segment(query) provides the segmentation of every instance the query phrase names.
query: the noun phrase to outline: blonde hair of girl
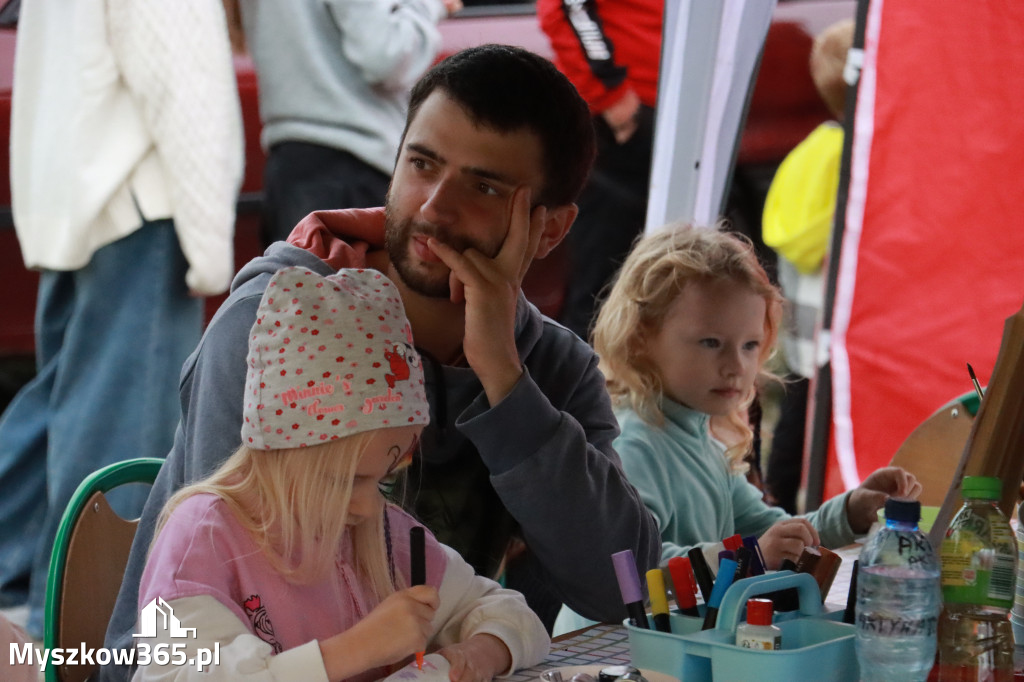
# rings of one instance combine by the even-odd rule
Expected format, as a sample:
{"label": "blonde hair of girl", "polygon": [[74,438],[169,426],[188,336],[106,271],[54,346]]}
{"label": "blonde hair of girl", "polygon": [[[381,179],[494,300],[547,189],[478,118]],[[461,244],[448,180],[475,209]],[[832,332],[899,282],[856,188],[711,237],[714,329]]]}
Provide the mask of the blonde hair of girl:
{"label": "blonde hair of girl", "polygon": [[[374,433],[368,430],[317,446],[263,451],[242,446],[209,478],[179,490],[167,503],[158,522],[157,534],[176,507],[189,497],[203,493],[213,494],[223,500],[239,522],[250,534],[274,569],[294,583],[310,583],[322,578],[333,570],[344,534],[351,533],[355,566],[380,601],[406,585],[394,585],[386,545],[384,526],[385,497],[380,497],[380,514],[348,529],[346,524],[355,471]],[[394,571],[395,580],[401,580],[401,572]]]}
{"label": "blonde hair of girl", "polygon": [[[709,229],[677,222],[639,239],[622,265],[600,310],[592,334],[592,343],[600,358],[600,369],[604,373],[608,390],[615,406],[629,406],[645,421],[658,427],[665,422],[660,405],[664,395],[660,370],[646,354],[646,341],[660,330],[670,307],[682,290],[690,283],[726,279],[742,284],[765,299],[764,340],[760,353],[759,381],[777,378],[763,367],[775,350],[782,310],[782,297],[761,266],[749,240],[741,235],[724,231],[723,222]],[[754,437],[744,414],[756,395],[754,387],[743,401],[740,410],[724,418],[711,417],[711,433],[728,444],[726,456],[735,471],[745,471],[747,466],[743,459],[750,450]]]}

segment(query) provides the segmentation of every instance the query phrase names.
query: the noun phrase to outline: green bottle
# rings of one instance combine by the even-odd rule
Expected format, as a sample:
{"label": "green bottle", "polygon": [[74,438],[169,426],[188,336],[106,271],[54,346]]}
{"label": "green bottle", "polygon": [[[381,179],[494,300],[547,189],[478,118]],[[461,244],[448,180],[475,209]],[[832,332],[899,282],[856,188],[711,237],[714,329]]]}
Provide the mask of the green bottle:
{"label": "green bottle", "polygon": [[940,548],[943,609],[940,619],[938,636],[939,680],[1012,680],[1014,643],[1009,614],[1014,602],[1017,552],[1014,534],[1007,519],[998,507],[1002,491],[1002,482],[996,477],[967,476],[962,483],[963,506],[952,521]]}

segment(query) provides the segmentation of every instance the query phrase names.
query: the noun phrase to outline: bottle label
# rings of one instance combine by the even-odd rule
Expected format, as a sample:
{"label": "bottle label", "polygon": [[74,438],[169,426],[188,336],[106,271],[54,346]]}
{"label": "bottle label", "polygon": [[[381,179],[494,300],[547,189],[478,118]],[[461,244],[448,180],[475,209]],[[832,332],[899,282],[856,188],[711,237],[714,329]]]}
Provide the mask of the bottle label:
{"label": "bottle label", "polygon": [[773,637],[751,636],[741,636],[737,638],[736,644],[743,648],[761,650],[781,650],[781,636],[777,635]]}
{"label": "bottle label", "polygon": [[988,523],[987,519],[974,518],[955,520],[941,546],[941,583],[944,602],[994,606],[1009,609],[1013,606],[1016,567],[1015,542],[1008,524]]}

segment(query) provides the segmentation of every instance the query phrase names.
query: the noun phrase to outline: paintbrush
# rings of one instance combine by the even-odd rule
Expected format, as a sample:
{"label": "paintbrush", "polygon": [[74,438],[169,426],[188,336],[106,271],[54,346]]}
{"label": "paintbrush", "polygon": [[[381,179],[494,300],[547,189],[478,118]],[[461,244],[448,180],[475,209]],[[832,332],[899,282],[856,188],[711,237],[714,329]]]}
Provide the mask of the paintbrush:
{"label": "paintbrush", "polygon": [[984,396],[983,390],[970,363],[967,363],[967,368],[972,382],[980,401]]}

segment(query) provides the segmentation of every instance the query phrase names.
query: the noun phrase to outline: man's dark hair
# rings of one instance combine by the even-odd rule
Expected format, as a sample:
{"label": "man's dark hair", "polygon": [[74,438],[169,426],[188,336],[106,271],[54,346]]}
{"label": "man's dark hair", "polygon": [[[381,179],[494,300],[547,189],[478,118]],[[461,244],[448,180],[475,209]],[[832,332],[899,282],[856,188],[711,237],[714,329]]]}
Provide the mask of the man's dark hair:
{"label": "man's dark hair", "polygon": [[535,199],[535,203],[551,206],[571,204],[576,200],[589,174],[597,150],[591,116],[587,105],[567,78],[548,60],[525,49],[507,45],[487,44],[457,52],[436,65],[421,78],[412,90],[406,125],[406,131],[423,103],[434,90],[441,89],[450,98],[464,108],[475,123],[502,133],[526,129],[538,135],[542,146],[544,181],[541,196]]}

